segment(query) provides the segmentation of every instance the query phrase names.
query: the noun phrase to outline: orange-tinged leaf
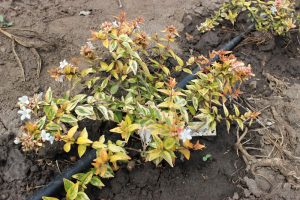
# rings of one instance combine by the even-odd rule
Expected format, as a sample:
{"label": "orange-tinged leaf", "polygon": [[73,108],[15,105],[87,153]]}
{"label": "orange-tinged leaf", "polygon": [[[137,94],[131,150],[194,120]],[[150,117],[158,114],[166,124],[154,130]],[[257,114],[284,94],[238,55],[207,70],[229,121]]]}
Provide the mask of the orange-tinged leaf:
{"label": "orange-tinged leaf", "polygon": [[195,145],[194,143],[193,149],[196,150],[201,150],[206,147],[205,146],[205,145],[199,143],[199,141],[198,139]]}
{"label": "orange-tinged leaf", "polygon": [[194,145],[188,140],[186,140],[183,144],[184,147],[191,149],[193,149]]}

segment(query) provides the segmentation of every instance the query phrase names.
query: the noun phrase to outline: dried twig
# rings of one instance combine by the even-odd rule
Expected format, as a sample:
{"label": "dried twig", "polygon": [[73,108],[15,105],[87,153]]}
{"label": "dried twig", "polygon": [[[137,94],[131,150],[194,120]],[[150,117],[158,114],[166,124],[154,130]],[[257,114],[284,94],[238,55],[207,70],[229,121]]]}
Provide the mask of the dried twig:
{"label": "dried twig", "polygon": [[12,39],[12,50],[19,66],[21,71],[23,80],[24,82],[26,81],[25,72],[21,61],[15,49],[15,41],[16,40]]}
{"label": "dried twig", "polygon": [[25,75],[24,69],[20,59],[15,49],[15,42],[27,48],[30,48],[31,51],[35,57],[37,61],[37,77],[39,78],[41,70],[41,66],[42,62],[39,54],[36,49],[33,45],[26,42],[21,39],[21,38],[14,35],[1,28],[0,27],[0,32],[12,40],[12,46],[13,52],[17,61],[17,62],[21,69],[23,75],[23,79],[24,81],[26,80]]}
{"label": "dried twig", "polygon": [[119,6],[119,8],[122,8],[123,6],[121,0],[118,0]]}

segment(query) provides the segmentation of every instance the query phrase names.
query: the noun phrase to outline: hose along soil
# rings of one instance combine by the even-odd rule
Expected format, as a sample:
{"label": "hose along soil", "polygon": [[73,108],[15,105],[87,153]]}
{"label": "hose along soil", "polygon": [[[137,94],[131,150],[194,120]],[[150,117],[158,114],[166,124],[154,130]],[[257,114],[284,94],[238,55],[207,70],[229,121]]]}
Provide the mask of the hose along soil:
{"label": "hose along soil", "polygon": [[[60,191],[63,187],[63,180],[64,178],[69,179],[71,179],[73,174],[79,173],[83,171],[90,166],[90,164],[96,157],[96,150],[92,150],[86,154],[71,167],[68,169],[64,171],[59,175],[54,178],[50,183],[38,191],[32,196],[27,200],[41,200],[43,196],[52,196]],[[235,48],[244,38],[248,33],[254,30],[255,26],[251,24],[245,32],[237,36],[231,40],[222,47],[221,46],[220,50],[227,50],[229,51]],[[189,81],[193,80],[195,75],[200,69],[199,66],[198,68],[194,69],[192,74],[187,75],[187,76],[180,81],[177,85],[178,88],[184,88],[187,84]],[[211,62],[219,60],[218,56],[217,56],[212,59],[211,58]]]}

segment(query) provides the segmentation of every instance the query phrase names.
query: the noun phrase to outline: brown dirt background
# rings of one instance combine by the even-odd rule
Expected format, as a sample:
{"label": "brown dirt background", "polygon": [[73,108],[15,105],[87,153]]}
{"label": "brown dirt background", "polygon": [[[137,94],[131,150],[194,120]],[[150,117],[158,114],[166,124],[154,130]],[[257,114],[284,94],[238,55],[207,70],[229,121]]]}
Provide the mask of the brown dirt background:
{"label": "brown dirt background", "polygon": [[[22,81],[21,72],[12,52],[11,41],[0,33],[0,192],[0,199],[24,199],[36,190],[49,182],[59,171],[56,160],[61,170],[72,163],[69,156],[63,154],[57,150],[58,146],[54,146],[37,154],[24,154],[19,147],[13,144],[13,140],[21,124],[16,107],[17,98],[23,95],[30,96],[37,92],[45,91],[50,85],[58,96],[66,85],[60,85],[49,78],[47,70],[64,59],[70,60],[79,55],[79,49],[90,35],[90,30],[95,29],[105,20],[112,20],[120,11],[117,0],[46,0],[0,0],[0,14],[4,14],[8,19],[14,22],[13,28],[31,29],[37,33],[21,30],[7,30],[13,33],[22,36],[36,47],[42,59],[42,67],[41,76],[37,79],[36,72],[36,61],[30,50],[20,46],[16,48],[25,69],[26,81]],[[99,192],[91,188],[89,192],[91,199],[204,199],[212,200],[231,199],[275,199],[300,200],[300,191],[292,184],[287,182],[283,176],[274,169],[262,168],[259,173],[264,175],[267,179],[245,173],[245,166],[234,150],[235,134],[227,135],[221,125],[218,130],[219,135],[215,138],[203,138],[203,142],[209,147],[201,153],[193,153],[191,160],[186,162],[177,161],[176,167],[172,168],[165,166],[156,169],[152,164],[138,165],[132,172],[122,169],[116,173],[116,178],[104,183],[108,186]],[[272,104],[281,116],[295,131],[297,135],[292,137],[294,142],[287,144],[294,155],[300,156],[299,133],[300,108],[299,104],[300,80],[299,38],[297,34],[293,39],[272,38],[261,45],[251,43],[236,49],[237,55],[247,63],[251,63],[257,76],[244,87],[247,92],[245,96],[258,110]],[[202,35],[195,31],[195,27],[213,10],[219,6],[221,0],[123,0],[122,4],[130,19],[142,15],[145,19],[144,29],[151,33],[161,30],[167,25],[173,24],[182,32],[181,43],[177,49],[187,56],[192,48],[194,52],[206,53],[232,38],[237,32],[219,30]],[[270,110],[266,109],[262,118],[264,123],[270,122],[274,124],[269,130],[276,135],[285,127],[274,120]],[[262,142],[263,135],[259,134],[252,135],[254,145],[263,146],[266,152],[270,147]],[[104,127],[95,122],[90,125],[90,130],[95,132]],[[202,156],[207,153],[213,154],[213,160],[206,162],[202,162]],[[265,71],[283,82],[274,83],[274,79],[270,80],[265,76]],[[84,16],[78,16],[81,10],[90,10],[92,15]],[[185,31],[194,36],[192,41],[185,40]],[[252,33],[254,37],[265,38],[257,33]],[[287,133],[286,138],[291,138]]]}

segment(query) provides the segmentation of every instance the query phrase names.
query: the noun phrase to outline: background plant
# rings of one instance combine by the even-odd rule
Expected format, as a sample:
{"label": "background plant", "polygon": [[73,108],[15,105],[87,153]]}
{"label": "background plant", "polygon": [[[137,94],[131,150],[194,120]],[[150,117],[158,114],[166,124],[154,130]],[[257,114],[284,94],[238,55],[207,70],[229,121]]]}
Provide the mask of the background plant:
{"label": "background plant", "polygon": [[[97,149],[97,156],[88,172],[74,175],[75,182],[64,180],[67,199],[89,199],[84,192],[88,183],[100,188],[104,186],[101,179],[113,177],[120,164],[131,159],[126,150],[127,144],[132,136],[139,137],[141,142],[141,157],[146,161],[152,161],[158,166],[164,159],[170,166],[174,165],[176,157],[180,156],[189,159],[191,150],[202,150],[205,146],[198,141],[191,142],[192,137],[204,135],[208,132],[215,132],[217,123],[224,121],[229,131],[231,124],[236,122],[242,130],[245,123],[250,122],[257,117],[257,113],[249,112],[242,114],[232,100],[240,95],[240,87],[243,82],[252,76],[251,67],[246,65],[229,52],[225,51],[213,51],[208,58],[201,56],[192,56],[186,63],[171,49],[175,39],[179,34],[174,26],[168,26],[163,32],[165,36],[161,37],[155,34],[151,37],[141,30],[140,26],[143,22],[143,18],[138,18],[132,21],[127,21],[123,12],[112,22],[104,22],[99,31],[92,32],[92,38],[81,48],[80,53],[87,61],[89,67],[82,70],[63,59],[60,65],[48,71],[52,77],[58,82],[70,81],[71,85],[70,89],[62,97],[54,97],[50,87],[45,94],[37,94],[32,97],[23,96],[19,98],[20,114],[24,124],[21,128],[21,132],[17,137],[14,143],[21,143],[24,151],[37,150],[43,146],[51,144],[55,141],[64,143],[64,151],[69,152],[72,147],[76,147],[80,157],[85,153],[87,148]],[[91,141],[85,127],[78,127],[78,122],[85,119],[113,121],[118,125],[109,131],[120,136],[119,140],[115,141],[108,140],[99,132],[99,141]],[[191,68],[205,66],[195,75],[195,79],[184,89],[176,88],[175,73],[182,72],[191,73]],[[87,88],[85,93],[74,94],[74,88]],[[209,59],[219,55],[220,61],[211,63]],[[104,54],[99,47],[106,49]],[[55,199],[50,196],[44,199]]]}
{"label": "background plant", "polygon": [[234,25],[237,19],[240,14],[245,12],[250,19],[254,23],[257,30],[265,32],[270,32],[277,35],[282,35],[299,26],[299,13],[297,16],[295,9],[295,1],[291,0],[231,0],[226,2],[216,11],[212,17],[205,20],[197,29],[201,32],[205,32],[211,30],[220,24],[222,21],[227,20],[231,22]]}

